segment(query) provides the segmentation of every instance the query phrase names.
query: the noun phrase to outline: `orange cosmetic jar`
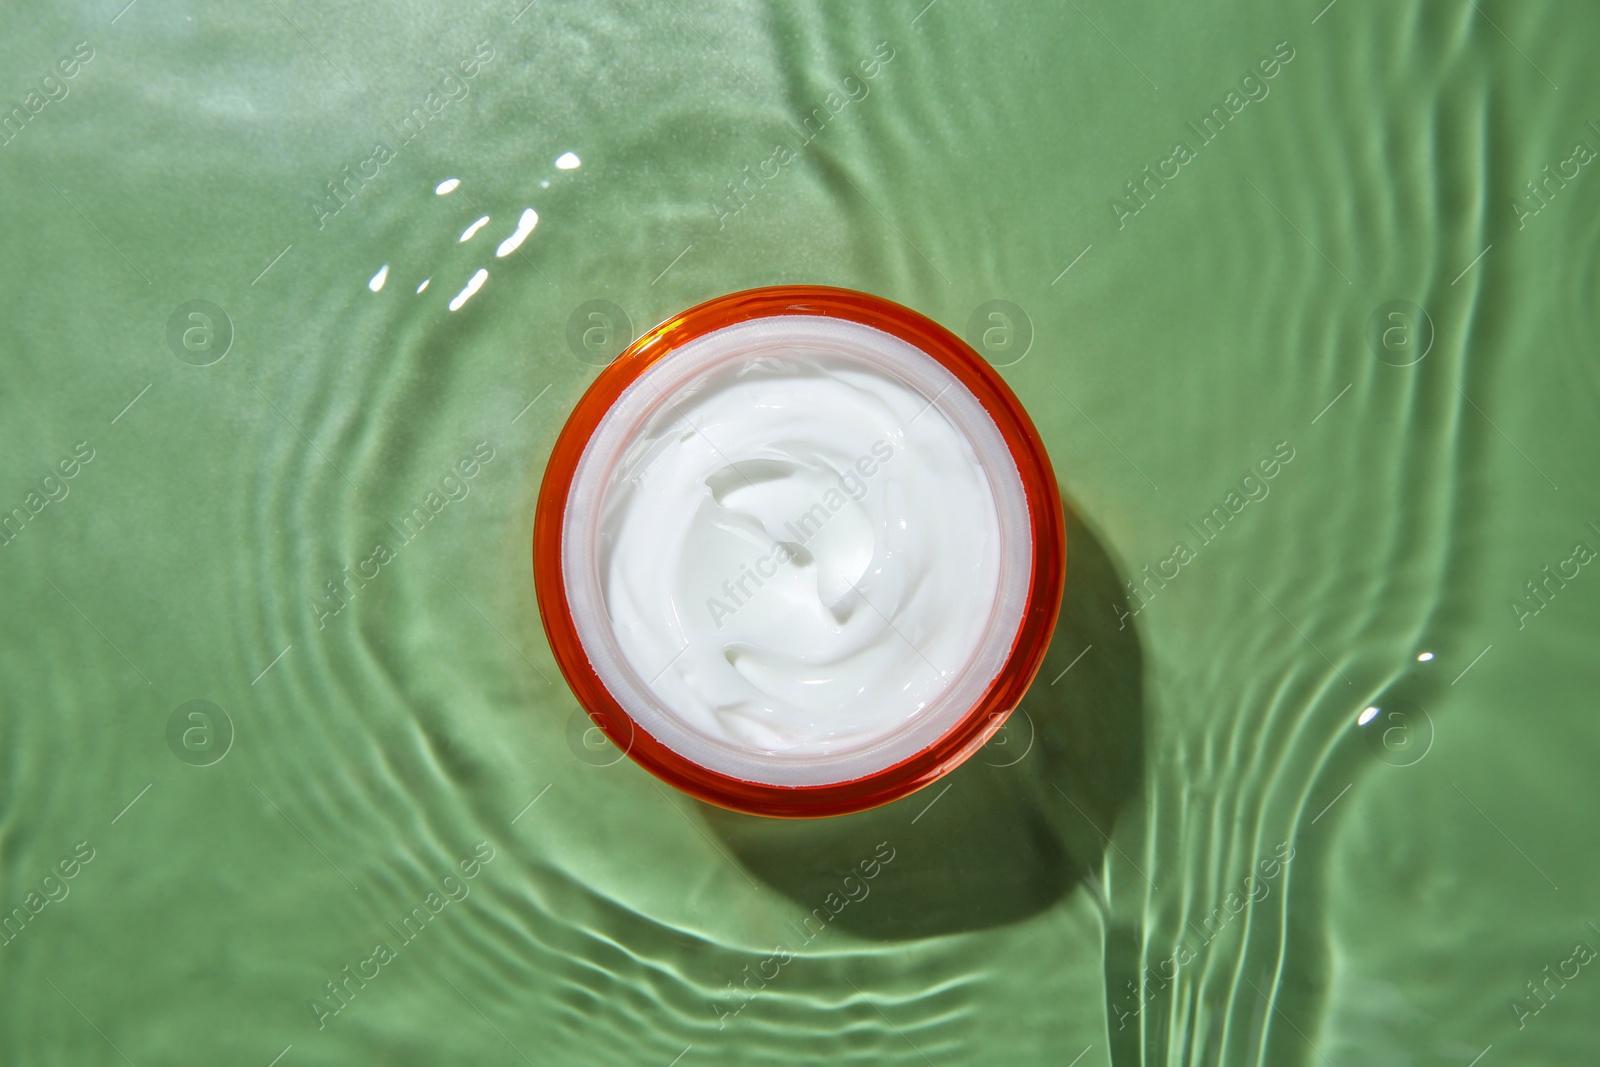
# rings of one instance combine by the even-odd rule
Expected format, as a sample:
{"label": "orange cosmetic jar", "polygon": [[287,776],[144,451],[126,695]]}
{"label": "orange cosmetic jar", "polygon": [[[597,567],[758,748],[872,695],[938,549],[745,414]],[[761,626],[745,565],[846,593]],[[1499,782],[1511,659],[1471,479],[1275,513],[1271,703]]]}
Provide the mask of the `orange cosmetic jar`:
{"label": "orange cosmetic jar", "polygon": [[[1018,705],[1042,664],[1061,606],[1065,561],[1063,512],[1047,452],[1020,402],[991,366],[955,335],[917,312],[875,296],[836,287],[780,286],[728,294],[697,305],[648,331],[603,369],[575,406],[554,445],[540,488],[532,539],[538,608],[557,664],[580,704],[611,741],[652,775],[703,801],[751,814],[797,818],[839,815],[886,804],[938,780],[980,748]],[[810,507],[782,511],[780,489],[819,485]],[[701,588],[674,568],[691,556],[701,572],[733,577]]]}

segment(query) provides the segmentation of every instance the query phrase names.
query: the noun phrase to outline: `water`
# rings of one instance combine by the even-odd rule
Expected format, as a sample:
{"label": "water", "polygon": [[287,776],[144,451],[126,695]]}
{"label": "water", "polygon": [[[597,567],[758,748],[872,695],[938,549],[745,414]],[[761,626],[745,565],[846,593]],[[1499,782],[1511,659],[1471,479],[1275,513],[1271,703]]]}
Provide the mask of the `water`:
{"label": "water", "polygon": [[[1574,5],[1313,3],[1276,9],[894,3],[814,12],[695,2],[376,7],[115,2],[16,9],[0,44],[6,105],[25,108],[4,146],[3,509],[25,509],[5,547],[0,758],[1,1060],[22,1063],[681,1063],[1430,1064],[1579,1063],[1595,1044],[1592,678],[1596,531],[1596,174],[1595,17]],[[680,309],[728,290],[791,281],[847,285],[901,301],[980,341],[1040,425],[1074,514],[1067,614],[1026,712],[945,786],[847,820],[781,825],[714,812],[671,792],[587,736],[543,642],[528,564],[534,493],[558,426],[616,343]],[[493,255],[530,207],[540,221],[515,253]]]}

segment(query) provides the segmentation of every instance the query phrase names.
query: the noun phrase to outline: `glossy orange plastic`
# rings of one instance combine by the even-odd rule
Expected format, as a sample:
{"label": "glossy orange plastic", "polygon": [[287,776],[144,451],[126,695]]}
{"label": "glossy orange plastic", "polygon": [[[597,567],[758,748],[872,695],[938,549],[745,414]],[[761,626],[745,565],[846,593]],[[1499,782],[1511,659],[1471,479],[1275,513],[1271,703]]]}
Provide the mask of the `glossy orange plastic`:
{"label": "glossy orange plastic", "polygon": [[[725,808],[760,815],[791,818],[841,815],[889,803],[936,781],[982,747],[1021,700],[1041,666],[1058,617],[1063,591],[1065,559],[1064,525],[1059,491],[1044,445],[1019,401],[996,372],[962,340],[930,319],[890,301],[852,290],[815,286],[779,286],[732,293],[700,304],[647,331],[604,369],[580,399],[554,445],[539,493],[533,536],[533,564],[539,610],[557,664],[580,703],[608,737],[650,773],[690,795]],[[751,319],[784,315],[826,316],[863,324],[900,338],[941,363],[969,389],[992,418],[1011,450],[1025,491],[1032,532],[1032,568],[1026,605],[1006,664],[972,708],[937,741],[899,763],[854,780],[824,785],[789,787],[742,780],[702,767],[659,742],[628,716],[594,671],[576,633],[564,588],[562,543],[565,509],[575,471],[593,430],[622,393],[647,369],[693,338]]]}

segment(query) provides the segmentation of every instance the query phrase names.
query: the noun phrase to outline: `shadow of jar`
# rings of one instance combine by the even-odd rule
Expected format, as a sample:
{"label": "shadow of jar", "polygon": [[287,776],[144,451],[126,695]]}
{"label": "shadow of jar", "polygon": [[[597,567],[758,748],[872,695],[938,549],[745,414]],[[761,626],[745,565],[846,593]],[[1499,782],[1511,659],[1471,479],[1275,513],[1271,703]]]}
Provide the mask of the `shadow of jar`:
{"label": "shadow of jar", "polygon": [[1123,583],[1101,542],[1068,505],[1066,512],[1067,567],[1062,612],[1041,672],[1017,709],[987,745],[939,783],[878,809],[831,819],[773,820],[698,804],[706,823],[751,874],[807,911],[802,930],[809,939],[830,925],[863,937],[893,941],[987,928],[1019,921],[1046,909],[1097,869],[1119,811],[1138,793],[1143,767],[1142,653],[1133,623],[1115,609],[1124,601]]}

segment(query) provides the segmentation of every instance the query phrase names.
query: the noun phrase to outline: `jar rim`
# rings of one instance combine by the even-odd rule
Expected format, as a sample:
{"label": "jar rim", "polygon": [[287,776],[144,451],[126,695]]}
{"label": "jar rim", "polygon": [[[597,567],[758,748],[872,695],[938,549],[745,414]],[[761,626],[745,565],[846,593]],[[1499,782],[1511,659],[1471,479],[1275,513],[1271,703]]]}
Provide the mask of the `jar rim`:
{"label": "jar rim", "polygon": [[[553,446],[539,493],[533,535],[533,564],[539,612],[558,666],[584,710],[618,747],[653,775],[702,800],[741,812],[780,817],[812,817],[844,814],[886,804],[937,781],[983,745],[1018,704],[1040,668],[1059,612],[1064,580],[1065,542],[1060,496],[1046,450],[1022,406],[994,369],[954,334],[916,312],[882,298],[850,290],[818,286],[778,286],[732,293],[704,302],[648,330],[604,368],[577,403]],[[952,374],[980,404],[1009,448],[1026,498],[1032,543],[1026,599],[1005,663],[973,705],[929,745],[892,764],[853,779],[817,785],[778,785],[746,780],[700,765],[662,742],[637,722],[607,687],[585,651],[570,607],[563,564],[563,543],[569,494],[591,436],[617,401],[648,370],[690,341],[739,323],[794,314],[837,319],[877,329],[920,350]]]}

